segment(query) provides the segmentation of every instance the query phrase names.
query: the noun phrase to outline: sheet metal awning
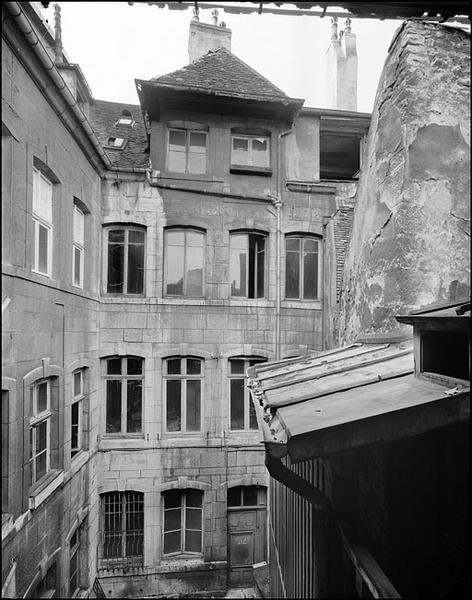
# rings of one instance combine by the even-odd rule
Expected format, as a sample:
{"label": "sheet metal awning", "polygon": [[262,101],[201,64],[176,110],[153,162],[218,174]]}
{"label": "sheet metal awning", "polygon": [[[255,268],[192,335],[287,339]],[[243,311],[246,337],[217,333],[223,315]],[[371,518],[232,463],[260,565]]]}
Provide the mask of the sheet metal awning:
{"label": "sheet metal awning", "polygon": [[386,441],[417,434],[460,420],[467,419],[469,414],[469,386],[460,384],[454,388],[414,376],[413,345],[409,342],[400,344],[356,344],[308,357],[254,366],[248,370],[249,384],[267,451],[276,459],[289,454],[292,461],[297,462],[381,441]]}

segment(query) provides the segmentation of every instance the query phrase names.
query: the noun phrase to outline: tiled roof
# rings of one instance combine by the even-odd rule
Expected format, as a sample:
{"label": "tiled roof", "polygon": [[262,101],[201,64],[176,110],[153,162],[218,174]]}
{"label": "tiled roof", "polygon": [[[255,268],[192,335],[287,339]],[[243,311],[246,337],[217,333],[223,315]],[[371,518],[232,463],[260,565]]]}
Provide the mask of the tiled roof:
{"label": "tiled roof", "polygon": [[[139,105],[119,103],[100,100],[96,100],[90,106],[90,123],[97,137],[114,166],[125,168],[142,168],[149,166],[149,155],[146,151],[148,144],[141,108]],[[121,126],[116,124],[123,110],[129,110],[135,122],[134,127]],[[124,149],[112,149],[107,147],[109,137],[123,138],[127,141]]]}
{"label": "tiled roof", "polygon": [[218,48],[209,52],[192,63],[174,72],[159,77],[155,77],[151,80],[161,84],[218,92],[223,95],[251,99],[281,101],[285,103],[290,100],[288,96],[264,77],[226,49]]}

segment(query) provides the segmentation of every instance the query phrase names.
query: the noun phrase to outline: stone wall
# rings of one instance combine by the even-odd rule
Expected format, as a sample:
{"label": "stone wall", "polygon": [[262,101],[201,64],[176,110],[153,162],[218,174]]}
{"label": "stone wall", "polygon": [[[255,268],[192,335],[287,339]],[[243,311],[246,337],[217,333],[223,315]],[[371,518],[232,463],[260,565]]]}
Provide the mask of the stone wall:
{"label": "stone wall", "polygon": [[361,334],[402,331],[394,316],[439,301],[445,301],[468,294],[470,287],[469,245],[470,241],[470,46],[469,33],[442,25],[411,21],[404,24],[394,38],[381,77],[373,111],[364,166],[359,185],[350,244],[345,266],[341,303],[340,342],[351,341]]}

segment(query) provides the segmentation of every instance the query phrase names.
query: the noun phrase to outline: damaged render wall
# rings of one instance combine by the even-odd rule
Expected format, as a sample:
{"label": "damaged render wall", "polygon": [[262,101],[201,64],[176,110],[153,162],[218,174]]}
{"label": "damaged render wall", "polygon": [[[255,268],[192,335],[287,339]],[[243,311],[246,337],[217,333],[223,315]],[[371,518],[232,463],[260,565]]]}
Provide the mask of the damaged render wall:
{"label": "damaged render wall", "polygon": [[470,289],[469,243],[470,239],[470,34],[438,24],[406,21],[395,35],[381,76],[373,111],[364,165],[358,190],[350,243],[346,258],[340,306],[340,343],[350,342],[360,335],[403,331],[395,320],[396,315],[439,301],[445,301],[468,294]]}

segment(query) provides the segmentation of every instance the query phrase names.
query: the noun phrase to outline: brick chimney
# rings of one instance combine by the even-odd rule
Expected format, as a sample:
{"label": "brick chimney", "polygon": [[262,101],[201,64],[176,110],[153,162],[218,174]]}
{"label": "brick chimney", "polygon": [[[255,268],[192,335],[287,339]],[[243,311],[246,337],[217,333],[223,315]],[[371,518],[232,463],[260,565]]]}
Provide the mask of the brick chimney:
{"label": "brick chimney", "polygon": [[351,32],[351,20],[347,18],[345,24],[345,30],[338,33],[337,17],[332,18],[331,35],[331,42],[326,53],[326,94],[327,108],[355,111],[357,110],[357,60],[356,35]]}
{"label": "brick chimney", "polygon": [[189,57],[189,63],[193,62],[211,50],[222,47],[231,51],[231,30],[227,28],[224,22],[218,23],[218,11],[213,8],[212,15],[212,24],[201,23],[199,20],[198,9],[194,9],[194,15],[190,24],[188,49]]}

